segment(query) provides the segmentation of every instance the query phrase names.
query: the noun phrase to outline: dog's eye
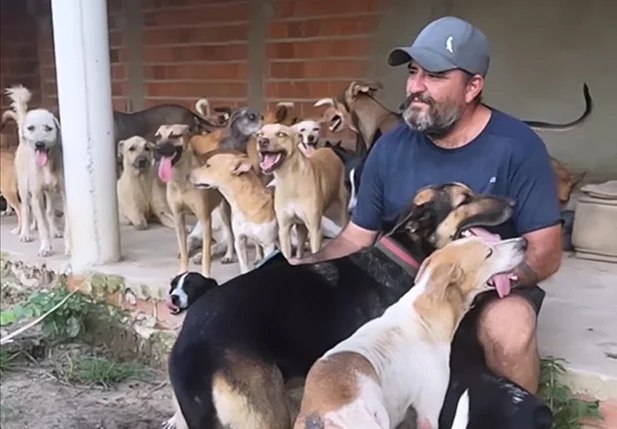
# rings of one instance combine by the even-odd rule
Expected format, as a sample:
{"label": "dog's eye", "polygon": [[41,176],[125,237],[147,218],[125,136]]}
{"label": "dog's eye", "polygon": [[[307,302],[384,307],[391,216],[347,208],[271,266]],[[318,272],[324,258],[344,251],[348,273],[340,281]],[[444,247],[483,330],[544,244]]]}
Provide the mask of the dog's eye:
{"label": "dog's eye", "polygon": [[33,125],[31,125],[26,128],[30,131],[34,131],[35,130],[35,126]]}
{"label": "dog's eye", "polygon": [[256,120],[256,115],[254,114],[249,114],[249,119],[252,121]]}
{"label": "dog's eye", "polygon": [[130,146],[128,150],[132,152],[136,150],[136,148],[134,146]]}
{"label": "dog's eye", "polygon": [[44,129],[46,132],[50,132],[52,131],[52,127],[51,127],[47,125],[46,126],[45,124]]}
{"label": "dog's eye", "polygon": [[300,129],[300,132],[304,132],[307,131],[303,128],[304,129]]}
{"label": "dog's eye", "polygon": [[486,259],[490,258],[493,254],[493,249],[491,248],[490,247],[485,258]]}
{"label": "dog's eye", "polygon": [[278,132],[277,135],[277,137],[282,138],[287,137],[285,136],[287,135],[282,132]]}
{"label": "dog's eye", "polygon": [[149,146],[145,146],[144,149],[146,151],[151,151],[151,148]]}
{"label": "dog's eye", "polygon": [[161,138],[161,134],[157,133],[157,135],[156,133],[154,137],[155,139],[159,139]]}

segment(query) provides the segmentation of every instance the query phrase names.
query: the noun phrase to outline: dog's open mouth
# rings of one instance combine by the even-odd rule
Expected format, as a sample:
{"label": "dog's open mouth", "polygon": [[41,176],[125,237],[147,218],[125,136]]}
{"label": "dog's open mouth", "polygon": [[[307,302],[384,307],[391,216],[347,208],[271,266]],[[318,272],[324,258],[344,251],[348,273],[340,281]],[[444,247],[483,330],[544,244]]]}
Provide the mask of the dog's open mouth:
{"label": "dog's open mouth", "polygon": [[[510,277],[511,273],[507,272],[505,273],[499,273],[495,275],[486,282],[488,286],[496,290],[500,298],[501,298],[509,294],[511,287]],[[483,228],[477,227],[473,227],[468,229],[461,231],[460,236],[463,237],[475,236],[480,237],[489,242],[497,242],[502,238],[497,234],[491,233]]]}
{"label": "dog's open mouth", "polygon": [[286,155],[284,151],[260,151],[259,153],[260,161],[259,165],[261,169],[264,173],[268,174],[275,170],[284,160]]}
{"label": "dog's open mouth", "polygon": [[159,178],[165,183],[170,182],[173,178],[173,168],[176,163],[180,160],[183,151],[182,147],[177,146],[173,146],[174,150],[172,151],[159,151],[160,158],[158,172]]}
{"label": "dog's open mouth", "polygon": [[337,115],[331,119],[329,128],[331,132],[337,132],[342,124],[343,121],[341,116]]}
{"label": "dog's open mouth", "polygon": [[49,150],[47,149],[35,149],[35,158],[36,162],[39,167],[43,167],[48,163],[49,159]]}

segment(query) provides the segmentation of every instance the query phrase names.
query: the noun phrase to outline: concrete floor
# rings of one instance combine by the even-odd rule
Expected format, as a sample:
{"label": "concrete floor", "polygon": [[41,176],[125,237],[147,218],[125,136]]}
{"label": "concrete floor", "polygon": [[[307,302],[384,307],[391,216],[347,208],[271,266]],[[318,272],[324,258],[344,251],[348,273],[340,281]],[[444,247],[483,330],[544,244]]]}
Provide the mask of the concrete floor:
{"label": "concrete floor", "polygon": [[[542,357],[550,355],[566,359],[571,373],[572,381],[578,390],[590,393],[600,399],[617,399],[617,264],[604,263],[578,259],[566,253],[560,272],[543,284],[547,295],[539,320],[539,340]],[[153,224],[150,230],[137,231],[127,226],[121,227],[123,261],[115,264],[96,268],[99,272],[124,276],[127,285],[133,284],[148,287],[150,295],[162,297],[167,293],[169,281],[179,269],[174,231]],[[42,260],[36,256],[38,240],[28,243],[22,243],[9,231],[16,226],[16,217],[2,217],[0,241],[2,253],[27,264],[40,265]],[[45,261],[48,268],[65,273],[69,267],[67,259],[62,254],[62,239],[55,239],[53,245],[55,254]],[[222,265],[219,256],[214,259],[212,270],[213,275],[220,283],[240,273],[238,263]],[[191,264],[192,269],[200,271],[199,265]]]}

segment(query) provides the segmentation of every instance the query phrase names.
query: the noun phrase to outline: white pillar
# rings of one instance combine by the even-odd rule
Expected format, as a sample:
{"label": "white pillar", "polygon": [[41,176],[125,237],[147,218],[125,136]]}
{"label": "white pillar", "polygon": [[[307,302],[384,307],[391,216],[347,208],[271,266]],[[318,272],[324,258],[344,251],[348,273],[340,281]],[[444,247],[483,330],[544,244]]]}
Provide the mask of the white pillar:
{"label": "white pillar", "polygon": [[74,273],[80,273],[94,266],[118,261],[120,257],[120,244],[116,189],[116,167],[114,145],[109,52],[107,7],[106,0],[52,0],[51,4],[59,107],[62,131],[64,168],[71,239],[71,268]]}

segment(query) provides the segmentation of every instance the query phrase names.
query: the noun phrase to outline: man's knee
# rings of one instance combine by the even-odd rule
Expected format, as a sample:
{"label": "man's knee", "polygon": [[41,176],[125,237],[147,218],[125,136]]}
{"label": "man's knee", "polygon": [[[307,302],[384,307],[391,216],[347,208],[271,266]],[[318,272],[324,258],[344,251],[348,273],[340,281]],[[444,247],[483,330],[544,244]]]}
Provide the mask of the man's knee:
{"label": "man's knee", "polygon": [[525,299],[515,295],[511,295],[502,299],[497,299],[487,304],[480,315],[478,329],[479,340],[487,351],[507,356],[527,351],[535,339],[537,320],[536,314],[531,304]]}

